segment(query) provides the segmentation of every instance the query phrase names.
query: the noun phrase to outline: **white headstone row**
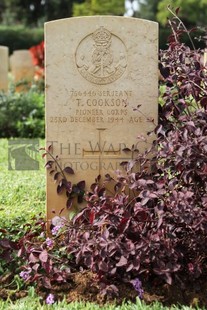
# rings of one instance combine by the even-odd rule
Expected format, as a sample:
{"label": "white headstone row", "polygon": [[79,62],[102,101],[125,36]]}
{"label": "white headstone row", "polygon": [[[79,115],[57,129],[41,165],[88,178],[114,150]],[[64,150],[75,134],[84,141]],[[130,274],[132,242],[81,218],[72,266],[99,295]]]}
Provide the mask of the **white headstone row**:
{"label": "white headstone row", "polygon": [[32,60],[32,56],[29,50],[17,50],[13,52],[13,53],[10,57],[10,68],[14,79],[14,83],[17,85],[16,88],[17,91],[21,91],[27,89],[34,77],[35,72],[35,68]]}

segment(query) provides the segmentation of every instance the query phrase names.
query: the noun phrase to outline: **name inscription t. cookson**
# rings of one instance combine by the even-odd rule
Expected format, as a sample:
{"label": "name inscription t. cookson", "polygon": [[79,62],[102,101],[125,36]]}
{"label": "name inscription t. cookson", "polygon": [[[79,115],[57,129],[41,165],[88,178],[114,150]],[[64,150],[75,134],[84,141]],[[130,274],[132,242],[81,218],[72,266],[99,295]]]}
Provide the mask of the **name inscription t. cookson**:
{"label": "name inscription t. cookson", "polygon": [[79,44],[76,51],[76,63],[78,70],[83,77],[87,80],[94,84],[101,84],[99,85],[109,84],[113,82],[121,77],[125,71],[127,66],[127,57],[126,48],[122,40],[117,36],[113,34],[102,26],[94,32],[85,37]]}

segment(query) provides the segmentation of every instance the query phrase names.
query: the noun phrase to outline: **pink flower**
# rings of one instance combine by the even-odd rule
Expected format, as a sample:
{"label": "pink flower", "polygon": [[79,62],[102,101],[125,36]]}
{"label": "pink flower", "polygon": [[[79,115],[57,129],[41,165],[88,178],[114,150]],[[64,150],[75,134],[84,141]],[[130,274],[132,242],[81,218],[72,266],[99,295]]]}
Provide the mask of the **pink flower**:
{"label": "pink flower", "polygon": [[54,295],[50,293],[47,297],[46,300],[46,304],[53,304],[55,302],[54,297]]}
{"label": "pink flower", "polygon": [[20,272],[20,276],[24,281],[28,281],[27,280],[30,276],[31,270],[27,271],[24,271]]}
{"label": "pink flower", "polygon": [[57,235],[59,231],[63,226],[59,225],[58,225],[54,227],[53,227],[51,232],[53,236],[54,235]]}
{"label": "pink flower", "polygon": [[54,244],[54,241],[52,239],[48,238],[47,237],[46,242],[47,247],[52,248]]}

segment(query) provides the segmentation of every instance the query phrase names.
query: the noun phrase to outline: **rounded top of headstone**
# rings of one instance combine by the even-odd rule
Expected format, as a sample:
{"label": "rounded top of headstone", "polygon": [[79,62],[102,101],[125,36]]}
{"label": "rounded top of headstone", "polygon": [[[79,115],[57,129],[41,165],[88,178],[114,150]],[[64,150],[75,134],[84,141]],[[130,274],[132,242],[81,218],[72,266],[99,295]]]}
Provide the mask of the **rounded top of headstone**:
{"label": "rounded top of headstone", "polygon": [[140,23],[145,24],[151,24],[158,25],[158,22],[153,21],[144,19],[126,16],[122,16],[106,15],[95,15],[93,16],[84,16],[72,17],[54,20],[46,22],[45,21],[45,26],[56,23],[60,23],[60,24],[64,22],[73,22],[77,21],[84,20],[90,21],[103,19],[104,20],[117,20],[123,21]]}
{"label": "rounded top of headstone", "polygon": [[0,50],[3,50],[8,51],[10,49],[6,46],[0,45]]}

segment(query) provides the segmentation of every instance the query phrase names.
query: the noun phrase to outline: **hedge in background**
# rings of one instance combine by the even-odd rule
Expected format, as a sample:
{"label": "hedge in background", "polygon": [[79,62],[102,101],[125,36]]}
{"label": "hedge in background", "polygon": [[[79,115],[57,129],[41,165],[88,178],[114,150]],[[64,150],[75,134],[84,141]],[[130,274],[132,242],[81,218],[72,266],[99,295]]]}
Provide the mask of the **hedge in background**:
{"label": "hedge in background", "polygon": [[37,92],[31,90],[26,93],[16,93],[12,92],[8,94],[0,93],[0,138],[20,137],[23,138],[43,138],[45,134],[44,129],[45,124],[44,121],[44,97],[43,93]]}
{"label": "hedge in background", "polygon": [[[0,45],[4,45],[9,47],[10,55],[14,50],[23,49],[28,49],[32,46],[39,44],[40,42],[44,40],[44,32],[43,28],[35,28],[29,29],[22,26],[6,26],[0,26]],[[167,39],[170,33],[170,28],[160,28],[159,37],[159,47],[162,49],[167,49]],[[197,48],[204,48],[205,46],[204,41],[195,40],[194,43]],[[200,30],[192,33],[192,38],[196,37],[198,38],[203,35],[203,32]],[[183,42],[189,46],[190,46],[189,38],[186,35],[183,39]]]}
{"label": "hedge in background", "polygon": [[31,29],[25,28],[22,26],[12,26],[8,27],[4,26],[0,26],[0,45],[8,46],[9,48],[9,53],[11,54],[14,50],[23,49],[29,49],[31,46],[36,45],[41,42],[44,38],[44,32],[43,28],[35,28]]}

